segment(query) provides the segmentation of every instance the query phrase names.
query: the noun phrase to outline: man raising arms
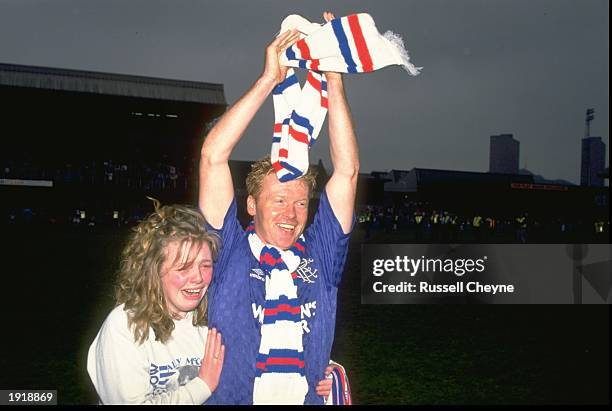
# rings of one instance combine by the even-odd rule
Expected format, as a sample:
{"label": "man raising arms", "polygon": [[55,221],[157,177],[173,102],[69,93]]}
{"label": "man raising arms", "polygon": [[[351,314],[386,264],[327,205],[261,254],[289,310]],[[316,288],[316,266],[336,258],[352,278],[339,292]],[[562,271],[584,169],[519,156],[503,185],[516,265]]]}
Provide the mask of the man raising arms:
{"label": "man raising arms", "polygon": [[[255,163],[247,179],[247,211],[253,218],[253,226],[245,231],[238,222],[237,209],[228,161],[231,153],[256,113],[276,86],[285,79],[287,68],[279,64],[279,55],[299,39],[299,32],[292,30],[281,34],[267,47],[264,70],[253,86],[224,115],[208,134],[201,150],[199,205],[207,221],[222,236],[222,248],[215,266],[216,277],[209,291],[209,326],[217,328],[223,335],[226,348],[224,366],[218,388],[207,404],[240,404],[289,402],[309,404],[323,404],[324,384],[316,384],[324,378],[324,370],[328,364],[334,336],[337,292],[347,255],[349,235],[354,223],[354,204],[359,165],[357,144],[340,73],[325,72],[327,80],[330,150],[333,172],[321,195],[318,209],[312,225],[305,230],[309,201],[314,189],[314,175],[309,172],[297,179],[282,183],[278,180],[268,158]],[[294,257],[290,250],[300,249],[295,270],[286,262],[293,275],[298,306],[287,310],[283,304],[273,311],[265,309],[269,291],[269,268],[255,252],[253,243],[279,251],[280,255]],[[262,340],[267,322],[263,320],[284,310],[296,314],[300,338],[298,350],[288,350],[283,341],[273,341],[268,355],[270,332]],[[274,382],[265,386],[261,373],[271,373]],[[297,384],[286,382],[290,373],[303,381]],[[333,19],[333,14],[327,12],[323,14],[326,21]],[[299,351],[299,357],[291,357],[293,351]]]}

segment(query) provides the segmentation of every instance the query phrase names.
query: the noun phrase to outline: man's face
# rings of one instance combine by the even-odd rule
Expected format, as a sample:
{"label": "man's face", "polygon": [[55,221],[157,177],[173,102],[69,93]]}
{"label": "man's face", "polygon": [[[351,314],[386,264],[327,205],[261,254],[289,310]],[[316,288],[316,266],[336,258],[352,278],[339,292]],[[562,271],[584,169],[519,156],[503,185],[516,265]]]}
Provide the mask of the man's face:
{"label": "man's face", "polygon": [[262,182],[262,189],[257,199],[250,195],[247,200],[247,211],[254,219],[255,230],[260,239],[266,243],[276,246],[282,249],[287,249],[294,243],[304,230],[308,215],[309,192],[306,184],[302,179],[293,180],[283,183],[279,181],[274,173],[269,173]]}
{"label": "man's face", "polygon": [[[181,246],[177,240],[168,244],[166,248],[166,258],[162,266],[162,275],[161,280],[167,308],[172,313],[182,318],[190,311],[195,310],[206,293],[212,278],[212,268],[213,262],[208,244],[204,243],[199,250],[197,246],[191,247],[191,242],[186,242]],[[184,264],[191,260],[192,264]]]}

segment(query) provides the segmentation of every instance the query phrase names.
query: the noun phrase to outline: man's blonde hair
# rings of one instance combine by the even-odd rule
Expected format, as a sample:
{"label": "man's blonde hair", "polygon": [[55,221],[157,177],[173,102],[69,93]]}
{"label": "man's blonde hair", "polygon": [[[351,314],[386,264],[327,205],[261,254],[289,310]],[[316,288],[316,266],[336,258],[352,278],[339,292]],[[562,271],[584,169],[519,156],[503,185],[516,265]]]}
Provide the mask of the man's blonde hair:
{"label": "man's blonde hair", "polygon": [[[257,199],[261,191],[264,178],[269,174],[274,172],[274,170],[269,155],[258,160],[251,165],[251,169],[246,178],[247,193]],[[303,180],[309,191],[309,196],[313,196],[316,185],[317,172],[313,167],[309,167],[307,173],[299,178],[299,180]]]}
{"label": "man's blonde hair", "polygon": [[[115,291],[116,305],[125,304],[124,308],[128,315],[128,325],[133,331],[135,341],[141,344],[148,339],[150,327],[154,331],[155,339],[164,343],[169,339],[174,328],[173,315],[168,310],[161,279],[163,275],[162,267],[168,257],[167,250],[168,245],[173,242],[179,242],[179,250],[183,250],[189,255],[197,256],[201,247],[207,244],[213,259],[217,256],[220,242],[216,234],[207,230],[205,219],[199,210],[188,206],[178,205],[160,206],[159,201],[150,198],[154,203],[155,211],[134,228],[123,251]],[[193,326],[207,325],[207,294],[193,312]],[[190,267],[195,257],[183,262],[182,267]],[[172,264],[180,260],[178,254]]]}

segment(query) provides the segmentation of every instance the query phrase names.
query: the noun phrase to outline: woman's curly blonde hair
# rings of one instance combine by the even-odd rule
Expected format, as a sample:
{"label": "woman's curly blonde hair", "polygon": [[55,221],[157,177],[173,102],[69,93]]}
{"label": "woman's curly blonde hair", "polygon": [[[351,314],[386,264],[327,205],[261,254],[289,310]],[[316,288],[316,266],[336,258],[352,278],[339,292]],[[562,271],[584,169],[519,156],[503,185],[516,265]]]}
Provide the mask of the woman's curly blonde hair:
{"label": "woman's curly blonde hair", "polygon": [[[172,242],[178,242],[181,250],[187,250],[188,255],[198,255],[190,252],[195,246],[197,252],[205,243],[209,248],[213,259],[217,257],[220,241],[216,234],[207,230],[204,217],[199,210],[188,206],[178,205],[161,206],[157,199],[149,198],[154,204],[155,211],[135,227],[122,252],[115,293],[117,305],[125,304],[124,310],[128,313],[128,326],[133,329],[135,341],[141,344],[149,338],[149,330],[153,328],[155,339],[164,343],[169,339],[174,328],[173,316],[167,309],[161,278],[164,274],[162,268],[167,256],[166,247]],[[193,326],[207,325],[207,294],[193,313]],[[184,262],[183,267],[189,267],[193,260]]]}

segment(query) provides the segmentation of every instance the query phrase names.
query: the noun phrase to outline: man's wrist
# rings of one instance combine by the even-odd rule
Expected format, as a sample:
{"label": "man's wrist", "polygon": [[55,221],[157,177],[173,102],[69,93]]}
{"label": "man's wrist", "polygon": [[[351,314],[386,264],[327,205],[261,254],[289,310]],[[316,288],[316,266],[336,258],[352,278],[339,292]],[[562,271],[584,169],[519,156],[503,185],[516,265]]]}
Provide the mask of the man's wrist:
{"label": "man's wrist", "polygon": [[267,93],[270,93],[278,83],[277,80],[263,74],[256,80],[255,85],[256,87],[261,88],[267,91]]}
{"label": "man's wrist", "polygon": [[338,73],[332,72],[330,76],[326,74],[326,79],[327,83],[328,93],[332,93],[339,92],[344,93],[344,86],[343,79],[340,73]]}
{"label": "man's wrist", "polygon": [[325,72],[326,79],[328,83],[338,83],[342,84],[343,81],[342,74],[337,72]]}

